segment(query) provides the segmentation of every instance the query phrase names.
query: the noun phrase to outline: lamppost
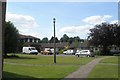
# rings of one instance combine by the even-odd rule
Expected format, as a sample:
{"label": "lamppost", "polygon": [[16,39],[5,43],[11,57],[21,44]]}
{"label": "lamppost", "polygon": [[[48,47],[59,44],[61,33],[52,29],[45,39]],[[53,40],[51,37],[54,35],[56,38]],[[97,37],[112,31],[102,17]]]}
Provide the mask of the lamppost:
{"label": "lamppost", "polygon": [[53,18],[53,22],[54,30],[54,63],[56,63],[56,47],[55,34],[55,18]]}

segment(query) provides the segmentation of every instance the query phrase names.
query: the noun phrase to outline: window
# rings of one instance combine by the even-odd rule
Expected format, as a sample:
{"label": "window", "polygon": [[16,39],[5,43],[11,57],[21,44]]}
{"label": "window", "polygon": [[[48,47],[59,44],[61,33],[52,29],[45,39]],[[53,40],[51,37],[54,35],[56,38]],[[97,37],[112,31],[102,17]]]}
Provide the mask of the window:
{"label": "window", "polygon": [[25,42],[27,42],[27,38],[25,38]]}
{"label": "window", "polygon": [[31,50],[37,50],[35,48],[31,48]]}
{"label": "window", "polygon": [[31,48],[28,49],[31,51]]}
{"label": "window", "polygon": [[32,42],[32,39],[30,39],[30,42]]}

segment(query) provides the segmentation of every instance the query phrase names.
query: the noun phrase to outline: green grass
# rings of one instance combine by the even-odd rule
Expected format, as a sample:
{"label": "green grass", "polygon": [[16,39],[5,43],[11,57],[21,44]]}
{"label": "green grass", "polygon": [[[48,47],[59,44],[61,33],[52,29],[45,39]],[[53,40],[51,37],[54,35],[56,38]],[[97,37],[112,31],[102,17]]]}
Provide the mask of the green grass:
{"label": "green grass", "polygon": [[107,58],[105,59],[100,61],[100,63],[107,63],[118,64],[118,56],[112,56],[114,57]]}
{"label": "green grass", "polygon": [[103,65],[99,64],[96,66],[95,67],[92,71],[89,76],[89,78],[118,78],[118,66],[116,65]]}
{"label": "green grass", "polygon": [[[10,62],[24,64],[24,63],[27,64],[45,64],[49,65],[54,64],[53,61],[54,56],[43,56],[29,55],[17,54],[21,57],[17,58],[10,58],[4,59],[4,62]],[[91,58],[83,57],[85,58],[80,58],[73,56],[57,56],[57,61],[56,59],[58,65],[59,64],[63,64],[67,65],[65,64],[76,65],[81,65],[85,64],[94,59],[95,58],[89,57]]]}
{"label": "green grass", "polygon": [[[28,76],[35,78],[62,78],[71,72],[72,72],[78,68],[78,66],[57,66],[53,65],[49,66],[27,66],[13,65],[15,66],[6,64],[4,68],[4,71],[13,73],[19,75],[24,75],[25,77]],[[8,76],[10,75],[6,76],[10,78],[16,78],[14,77],[19,78],[22,76]]]}
{"label": "green grass", "polygon": [[118,78],[118,58],[116,55],[115,57],[111,57],[101,60],[99,64],[95,66],[95,67],[91,72],[88,77],[89,78]]}
{"label": "green grass", "polygon": [[27,77],[27,78],[31,77],[36,78],[63,78],[72,72],[76,70],[82,65],[86,64],[95,58],[88,58],[86,57],[82,58],[78,58],[74,56],[57,56],[57,62],[55,65],[53,62],[53,56],[43,56],[37,55],[39,56],[34,55],[30,55],[18,54],[19,58],[8,58],[4,59],[4,62],[14,63],[16,64],[10,64],[4,63],[4,75],[2,76],[9,78],[22,78]]}

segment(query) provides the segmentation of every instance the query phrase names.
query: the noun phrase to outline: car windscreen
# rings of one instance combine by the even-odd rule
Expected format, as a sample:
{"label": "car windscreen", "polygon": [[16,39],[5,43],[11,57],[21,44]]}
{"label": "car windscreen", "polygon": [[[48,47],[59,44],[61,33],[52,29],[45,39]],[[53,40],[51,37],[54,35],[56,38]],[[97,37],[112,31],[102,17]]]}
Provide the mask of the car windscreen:
{"label": "car windscreen", "polygon": [[37,50],[35,48],[31,48],[31,50]]}

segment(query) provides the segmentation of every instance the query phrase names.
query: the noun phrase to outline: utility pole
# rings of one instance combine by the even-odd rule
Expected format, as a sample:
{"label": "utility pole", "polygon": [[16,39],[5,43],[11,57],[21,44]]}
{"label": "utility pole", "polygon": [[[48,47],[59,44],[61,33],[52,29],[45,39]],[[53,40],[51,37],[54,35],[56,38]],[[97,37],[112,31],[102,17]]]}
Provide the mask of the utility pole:
{"label": "utility pole", "polygon": [[56,47],[55,34],[55,18],[53,18],[53,22],[54,30],[54,63],[56,63]]}

